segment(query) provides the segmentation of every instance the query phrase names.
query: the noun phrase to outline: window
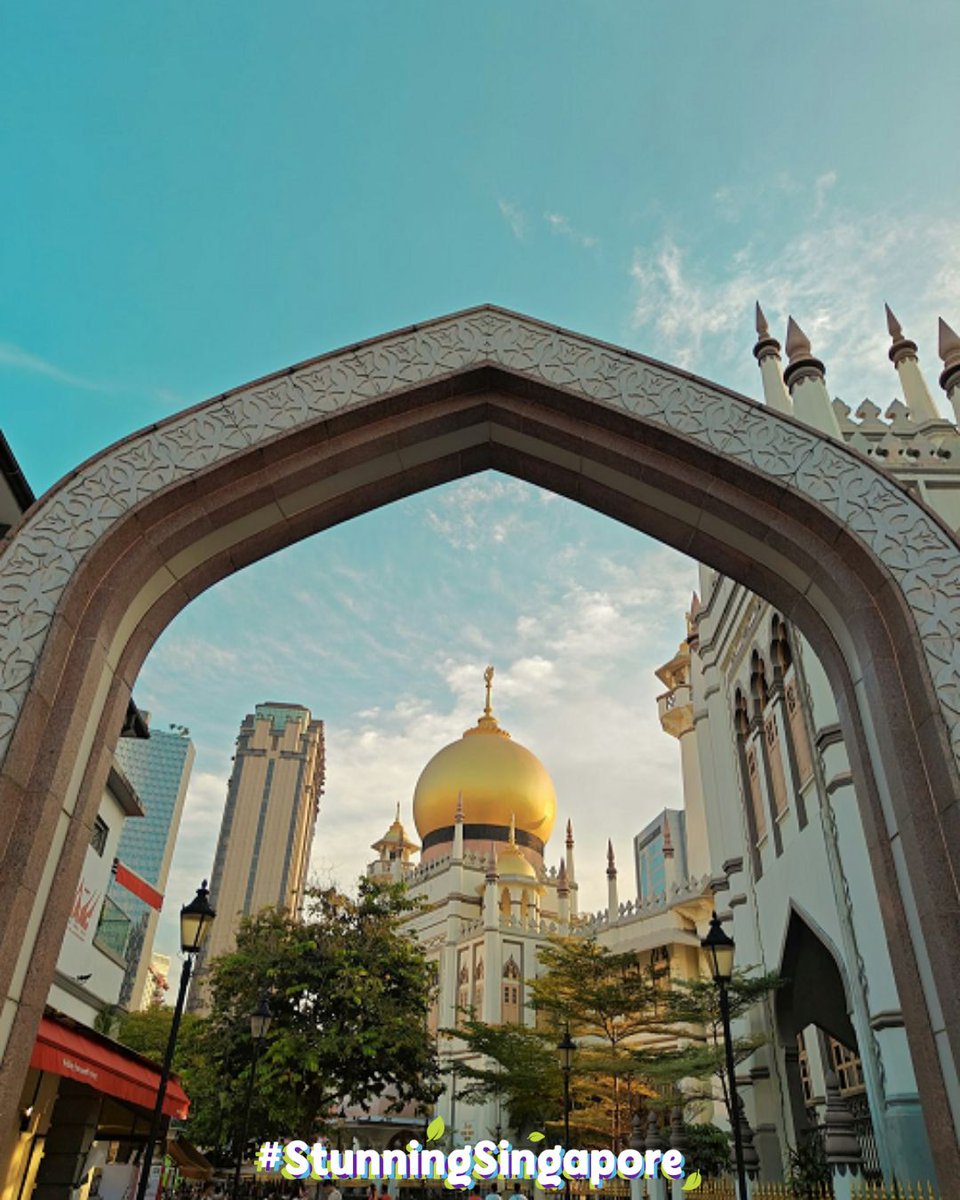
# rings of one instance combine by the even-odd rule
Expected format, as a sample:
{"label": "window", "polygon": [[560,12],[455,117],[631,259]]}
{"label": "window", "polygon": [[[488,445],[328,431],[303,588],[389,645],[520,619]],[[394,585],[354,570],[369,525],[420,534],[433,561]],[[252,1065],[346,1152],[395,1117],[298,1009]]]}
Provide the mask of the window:
{"label": "window", "polygon": [[830,1036],[829,1041],[832,1062],[838,1078],[841,1094],[863,1091],[864,1087],[861,1059],[856,1052]]}
{"label": "window", "polygon": [[95,821],[92,831],[90,845],[98,855],[102,857],[105,852],[109,828],[104,820],[98,816]]}

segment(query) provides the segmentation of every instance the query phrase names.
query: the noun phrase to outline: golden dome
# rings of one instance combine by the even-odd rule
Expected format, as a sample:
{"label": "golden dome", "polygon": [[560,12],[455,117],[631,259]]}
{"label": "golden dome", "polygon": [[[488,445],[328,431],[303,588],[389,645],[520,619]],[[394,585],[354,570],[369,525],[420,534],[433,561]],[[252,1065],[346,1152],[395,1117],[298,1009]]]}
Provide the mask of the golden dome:
{"label": "golden dome", "polygon": [[490,693],[493,671],[489,667],[486,672],[487,700],[483,717],[457,741],[440,750],[425,766],[416,785],[413,804],[414,821],[421,841],[437,830],[452,828],[456,815],[458,796],[462,795],[464,819],[466,826],[491,825],[506,829],[514,818],[517,829],[532,835],[542,843],[548,840],[556,818],[556,796],[553,783],[545,767],[533,753],[512,739],[507,731],[500,727],[490,707]]}

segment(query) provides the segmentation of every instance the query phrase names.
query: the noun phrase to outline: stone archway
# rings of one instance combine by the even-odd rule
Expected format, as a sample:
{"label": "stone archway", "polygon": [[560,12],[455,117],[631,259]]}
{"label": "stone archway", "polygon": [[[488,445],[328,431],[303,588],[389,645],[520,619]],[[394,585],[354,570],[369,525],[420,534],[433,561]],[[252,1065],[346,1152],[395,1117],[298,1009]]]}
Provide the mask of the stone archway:
{"label": "stone archway", "polygon": [[0,680],[0,996],[0,1129],[10,1121],[52,973],[93,815],[127,700],[141,663],[166,624],[195,596],[233,571],[321,529],[422,489],[491,467],[542,485],[665,541],[759,593],[800,626],[822,659],[834,686],[853,768],[932,1145],[942,1180],[958,1178],[960,1023],[958,760],[960,756],[960,545],[938,519],[858,453],[785,416],[684,372],[496,308],[484,307],[405,330],[312,361],[213,399],[112,446],[85,463],[42,498],[4,543],[0,560]]}

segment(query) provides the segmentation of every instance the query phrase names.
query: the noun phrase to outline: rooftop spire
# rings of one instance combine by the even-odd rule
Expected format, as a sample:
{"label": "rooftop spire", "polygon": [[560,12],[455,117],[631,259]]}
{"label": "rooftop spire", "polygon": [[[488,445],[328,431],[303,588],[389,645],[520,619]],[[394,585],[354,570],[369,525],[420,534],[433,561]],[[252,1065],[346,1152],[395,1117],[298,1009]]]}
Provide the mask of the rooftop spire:
{"label": "rooftop spire", "polygon": [[758,301],[756,305],[755,323],[758,339],[753,349],[753,353],[757,360],[760,369],[765,402],[768,407],[780,412],[791,413],[792,407],[789,395],[786,390],[781,371],[781,344],[771,335],[766,317]]}
{"label": "rooftop spire", "polygon": [[809,339],[791,315],[788,318],[786,342],[786,349],[791,366],[804,358],[812,357],[812,348]]}
{"label": "rooftop spire", "polygon": [[903,337],[902,327],[890,308],[889,304],[885,303],[885,307],[887,328],[891,338],[894,342]]}
{"label": "rooftop spire", "polygon": [[486,688],[486,697],[484,711],[484,715],[488,717],[492,717],[491,696],[492,688],[492,684],[495,672],[493,665],[488,665],[484,673],[484,677]]}
{"label": "rooftop spire", "polygon": [[607,873],[608,877],[617,875],[614,851],[612,844],[612,840],[608,839],[607,860]]}
{"label": "rooftop spire", "polygon": [[463,823],[464,819],[464,814],[462,790],[459,791],[455,813],[455,823]]}
{"label": "rooftop spire", "polygon": [[509,845],[516,847],[516,818],[514,813],[511,816],[509,836]]}
{"label": "rooftop spire", "polygon": [[909,414],[915,424],[941,419],[919,368],[917,344],[905,336],[900,323],[888,304],[885,304],[886,323],[892,342],[888,355],[898,374]]}
{"label": "rooftop spire", "polygon": [[938,348],[939,356],[945,365],[940,377],[940,385],[949,394],[960,382],[960,335],[941,317],[939,323],[939,331]]}
{"label": "rooftop spire", "polygon": [[566,844],[569,846],[573,845],[574,839],[572,824],[572,820],[568,818],[566,829]]}

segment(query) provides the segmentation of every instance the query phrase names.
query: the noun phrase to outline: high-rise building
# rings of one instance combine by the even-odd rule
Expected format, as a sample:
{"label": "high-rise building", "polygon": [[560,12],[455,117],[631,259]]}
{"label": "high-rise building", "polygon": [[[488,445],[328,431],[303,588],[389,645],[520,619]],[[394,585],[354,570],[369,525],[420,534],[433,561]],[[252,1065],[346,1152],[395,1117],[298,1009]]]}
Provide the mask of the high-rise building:
{"label": "high-rise building", "polygon": [[667,894],[670,886],[687,879],[685,814],[683,810],[665,809],[634,837],[634,848],[637,883],[637,894],[640,901],[647,901]]}
{"label": "high-rise building", "polygon": [[[125,950],[127,965],[120,993],[120,1004],[133,1011],[141,1007],[146,987],[159,911],[166,885],[195,751],[187,730],[178,726],[169,731],[149,729],[149,737],[120,739],[116,753],[117,762],[133,786],[145,810],[145,819],[126,823],[117,852],[118,865],[108,891],[108,903],[117,907],[129,920],[129,933]],[[149,726],[149,713],[140,714]]]}
{"label": "high-rise building", "polygon": [[[211,901],[218,914],[197,966],[200,979],[207,963],[234,948],[236,931],[242,917],[272,907],[295,914],[301,910],[320,795],[323,789],[325,762],[323,722],[312,718],[310,711],[301,705],[270,702],[256,706],[255,714],[248,714],[241,725],[211,879]],[[202,988],[194,988],[190,1007],[203,1008]]]}

